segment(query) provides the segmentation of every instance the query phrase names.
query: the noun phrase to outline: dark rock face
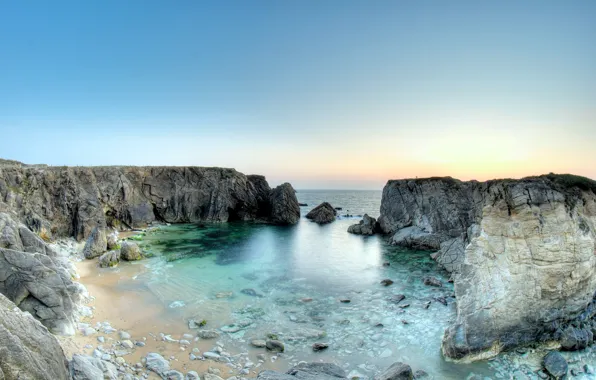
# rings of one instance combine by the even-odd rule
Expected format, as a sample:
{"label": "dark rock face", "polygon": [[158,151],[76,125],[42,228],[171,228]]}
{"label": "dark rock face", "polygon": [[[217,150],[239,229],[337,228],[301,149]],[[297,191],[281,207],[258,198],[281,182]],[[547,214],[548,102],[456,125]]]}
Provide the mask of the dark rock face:
{"label": "dark rock face", "polygon": [[296,224],[300,218],[300,207],[295,193],[296,193],[292,186],[288,183],[285,183],[270,191],[269,200],[270,208],[269,219],[276,224],[285,225]]}
{"label": "dark rock face", "polygon": [[23,312],[0,293],[0,378],[8,380],[25,379],[54,380],[69,379],[67,360],[58,340],[38,321]]}
{"label": "dark rock face", "polygon": [[567,374],[568,370],[568,365],[566,361],[561,354],[555,351],[551,351],[544,357],[543,361],[543,365],[549,374],[556,379],[561,379]]}
{"label": "dark rock face", "polygon": [[310,211],[305,217],[319,224],[325,224],[333,222],[336,218],[337,212],[328,202],[324,202],[319,205]]}
{"label": "dark rock face", "polygon": [[174,223],[192,223],[205,221],[222,222],[233,220],[248,220],[267,219],[275,223],[294,224],[299,219],[299,205],[289,184],[271,192],[263,176],[247,176],[232,169],[191,167],[52,167],[11,165],[0,167],[0,211],[13,210],[19,220],[25,223],[32,231],[39,231],[43,228],[57,236],[73,236],[79,240],[87,238],[96,226],[112,226],[118,228],[142,227],[156,220]]}
{"label": "dark rock face", "polygon": [[[432,255],[440,265],[452,273],[457,301],[457,320],[446,332],[443,341],[443,352],[446,357],[468,361],[487,358],[522,344],[562,338],[560,333],[574,320],[593,321],[596,308],[593,299],[596,290],[596,182],[582,177],[567,175],[547,175],[516,180],[498,180],[483,182],[464,182],[449,178],[410,179],[389,181],[383,191],[379,227],[395,244],[438,251]],[[589,336],[578,340],[568,339],[568,347],[582,346]]]}
{"label": "dark rock face", "polygon": [[560,340],[562,350],[573,351],[580,350],[584,349],[593,343],[593,334],[591,330],[585,329],[581,329],[570,326],[564,330]]}
{"label": "dark rock face", "polygon": [[348,232],[354,234],[361,235],[365,235],[369,236],[374,234],[378,231],[379,227],[378,227],[376,219],[371,217],[364,213],[363,219],[357,224],[352,225],[348,228]]}
{"label": "dark rock face", "polygon": [[412,370],[410,366],[406,364],[399,362],[395,362],[381,374],[374,379],[377,380],[410,380],[414,379]]}

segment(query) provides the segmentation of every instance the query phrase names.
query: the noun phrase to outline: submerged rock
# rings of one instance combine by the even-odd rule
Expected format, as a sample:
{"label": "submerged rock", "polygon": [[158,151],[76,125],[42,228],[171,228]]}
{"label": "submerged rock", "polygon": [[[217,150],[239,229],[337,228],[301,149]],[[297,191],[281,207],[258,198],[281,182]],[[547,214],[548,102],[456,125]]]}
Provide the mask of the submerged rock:
{"label": "submerged rock", "polygon": [[423,279],[423,283],[428,286],[441,287],[442,287],[442,282],[438,279],[434,277],[430,276],[428,276]]}
{"label": "submerged rock", "polygon": [[328,202],[324,202],[319,205],[310,211],[305,217],[319,224],[325,224],[333,222],[336,218],[337,212]]}
{"label": "submerged rock", "polygon": [[285,348],[284,344],[280,341],[278,340],[270,339],[266,341],[266,346],[267,350],[275,352],[284,352]]}
{"label": "submerged rock", "polygon": [[258,293],[253,289],[249,288],[245,289],[242,289],[240,292],[246,295],[254,297],[264,297],[260,294]]}
{"label": "submerged rock", "polygon": [[414,378],[412,370],[410,366],[404,363],[399,362],[395,362],[381,374],[375,377],[375,380],[411,380]]}
{"label": "submerged rock", "polygon": [[385,279],[380,282],[381,284],[381,285],[385,286],[389,286],[393,284],[394,282],[390,279]]}
{"label": "submerged rock", "polygon": [[556,351],[551,351],[544,357],[543,361],[543,365],[546,371],[552,376],[556,379],[561,379],[567,374],[568,370],[568,365],[566,361],[560,353]]}
{"label": "submerged rock", "polygon": [[121,244],[120,254],[122,259],[128,261],[132,261],[141,260],[142,256],[139,246],[135,243],[126,241]]}
{"label": "submerged rock", "polygon": [[91,259],[99,256],[107,250],[107,240],[105,230],[97,225],[92,231],[87,240],[83,250],[83,253],[86,259]]}
{"label": "submerged rock", "polygon": [[315,352],[321,351],[326,349],[330,346],[326,343],[314,343],[312,347]]}
{"label": "submerged rock", "polygon": [[366,235],[370,236],[376,233],[378,229],[376,219],[371,217],[364,213],[363,219],[357,224],[352,225],[348,228],[348,232],[353,234],[362,235]]}

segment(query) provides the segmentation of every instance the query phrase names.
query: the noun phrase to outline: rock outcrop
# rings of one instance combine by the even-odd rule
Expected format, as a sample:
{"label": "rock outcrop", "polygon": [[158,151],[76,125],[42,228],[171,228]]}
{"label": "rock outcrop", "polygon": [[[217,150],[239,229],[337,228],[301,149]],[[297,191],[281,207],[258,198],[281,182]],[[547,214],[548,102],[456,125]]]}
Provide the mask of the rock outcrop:
{"label": "rock outcrop", "polygon": [[85,290],[79,284],[72,281],[74,270],[71,264],[66,257],[62,257],[48,247],[47,244],[23,225],[16,222],[6,213],[0,213],[0,247],[6,247],[0,249],[0,292],[22,309],[29,312],[53,332],[58,334],[71,335],[75,332],[75,320],[77,313],[77,307]]}
{"label": "rock outcrop", "polygon": [[69,379],[68,363],[64,353],[57,339],[40,323],[27,313],[22,311],[13,303],[0,293],[0,378],[8,380],[26,379],[45,380],[58,380]]}
{"label": "rock outcrop", "polygon": [[336,218],[337,212],[328,202],[324,202],[312,209],[305,217],[319,224],[325,224],[333,222]]}
{"label": "rock outcrop", "polygon": [[393,243],[438,251],[433,256],[445,269],[452,271],[457,301],[457,321],[446,331],[443,343],[443,355],[454,359],[471,360],[486,358],[518,345],[544,340],[559,340],[570,323],[592,326],[596,305],[593,299],[596,291],[596,182],[582,177],[567,175],[547,175],[519,180],[498,180],[483,182],[463,182],[450,178],[436,178],[389,181],[384,188],[379,225],[383,233],[391,234]]}
{"label": "rock outcrop", "polygon": [[362,235],[366,235],[368,236],[373,235],[377,232],[378,228],[376,219],[371,217],[364,213],[363,219],[357,224],[352,225],[348,228],[348,232],[353,234]]}
{"label": "rock outcrop", "polygon": [[95,227],[114,227],[118,229],[145,226],[155,220],[173,223],[222,222],[237,220],[265,220],[282,224],[295,224],[299,218],[299,206],[291,185],[285,184],[272,191],[263,176],[247,176],[233,169],[188,167],[59,167],[13,165],[0,165],[0,211],[13,211],[18,219],[34,232],[45,230],[53,236],[72,236],[79,240],[87,238]]}

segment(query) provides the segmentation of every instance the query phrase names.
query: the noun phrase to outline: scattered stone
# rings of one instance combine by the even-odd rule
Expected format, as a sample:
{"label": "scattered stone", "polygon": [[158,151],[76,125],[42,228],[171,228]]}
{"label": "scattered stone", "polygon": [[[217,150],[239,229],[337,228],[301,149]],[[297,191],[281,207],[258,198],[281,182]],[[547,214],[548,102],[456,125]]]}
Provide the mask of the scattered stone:
{"label": "scattered stone", "polygon": [[341,298],[338,300],[342,303],[349,303],[352,301],[349,299],[345,298]]}
{"label": "scattered stone", "polygon": [[169,371],[169,362],[165,359],[158,353],[149,353],[145,358],[145,365],[149,370],[154,372],[160,376],[162,376],[165,372]]}
{"label": "scattered stone", "polygon": [[436,300],[434,301],[436,301],[444,305],[444,306],[448,306],[446,305],[448,304],[446,298],[442,297],[438,297],[434,299]]}
{"label": "scattered stone", "polygon": [[128,332],[124,331],[120,331],[119,334],[120,339],[123,340],[127,339],[131,339],[131,335]]}
{"label": "scattered stone", "polygon": [[134,347],[133,343],[129,340],[128,339],[126,340],[121,341],[121,345],[126,348],[128,349],[132,349]]}
{"label": "scattered stone", "polygon": [[249,288],[245,289],[242,289],[240,292],[246,295],[254,297],[264,297],[260,294],[258,293],[253,289]]}
{"label": "scattered stone", "polygon": [[410,307],[410,304],[409,303],[405,303],[405,304],[398,305],[398,307],[404,309]]}
{"label": "scattered stone", "polygon": [[198,337],[202,339],[215,339],[219,338],[220,334],[217,331],[213,330],[200,330],[197,334]]}
{"label": "scattered stone", "polygon": [[395,362],[381,374],[374,379],[377,380],[410,380],[414,379],[412,370],[410,366],[406,364],[399,362]]}
{"label": "scattered stone", "polygon": [[405,295],[401,294],[395,294],[397,295],[393,295],[389,298],[389,302],[396,304],[400,303],[402,301],[406,298]]}
{"label": "scattered stone", "polygon": [[302,298],[300,301],[304,303],[308,303],[313,301],[313,299],[311,298]]}
{"label": "scattered stone", "polygon": [[315,352],[321,351],[326,349],[330,346],[326,343],[314,343],[312,347]]}
{"label": "scattered stone", "polygon": [[174,370],[171,370],[164,372],[162,376],[165,380],[184,380],[184,375],[178,371]]}
{"label": "scattered stone", "polygon": [[559,379],[566,375],[568,371],[568,365],[566,361],[560,353],[556,351],[550,351],[543,359],[543,365],[545,369],[549,374],[557,379]]}
{"label": "scattered stone", "polygon": [[381,281],[381,284],[384,286],[389,286],[393,284],[394,282],[390,279],[385,279]]}
{"label": "scattered stone", "polygon": [[266,346],[267,350],[275,352],[284,352],[285,348],[284,344],[280,341],[271,339],[266,341]]}
{"label": "scattered stone", "polygon": [[214,352],[205,352],[204,354],[203,352],[203,357],[207,359],[216,360],[218,360],[220,357],[220,355]]}
{"label": "scattered stone", "polygon": [[199,374],[195,371],[190,371],[186,374],[185,379],[186,380],[200,380]]}
{"label": "scattered stone", "polygon": [[98,336],[97,338],[98,342],[103,343],[105,343],[105,338],[102,336]]}
{"label": "scattered stone", "polygon": [[266,347],[266,341],[264,340],[256,339],[251,341],[251,345],[258,348],[262,348]]}
{"label": "scattered stone", "polygon": [[442,282],[438,279],[434,277],[430,276],[423,278],[423,283],[428,286],[441,287],[442,287]]}

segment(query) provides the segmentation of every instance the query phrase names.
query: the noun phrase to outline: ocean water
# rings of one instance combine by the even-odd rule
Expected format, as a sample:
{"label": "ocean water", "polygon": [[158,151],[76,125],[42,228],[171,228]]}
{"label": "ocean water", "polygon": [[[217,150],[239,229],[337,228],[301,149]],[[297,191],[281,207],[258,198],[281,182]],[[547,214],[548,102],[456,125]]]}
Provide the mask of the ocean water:
{"label": "ocean water", "polygon": [[[363,237],[348,234],[346,229],[365,213],[378,217],[381,191],[311,191],[297,192],[298,200],[309,205],[301,207],[302,217],[298,225],[286,227],[247,223],[162,226],[147,233],[139,242],[143,250],[153,257],[138,263],[149,269],[133,281],[152,295],[183,325],[190,319],[207,321],[207,328],[220,330],[226,350],[234,354],[246,352],[253,358],[264,350],[251,347],[250,340],[275,335],[286,345],[286,353],[278,358],[278,367],[286,368],[300,361],[328,361],[337,363],[353,375],[369,378],[396,361],[406,362],[416,370],[423,370],[435,379],[465,379],[472,373],[492,378],[508,378],[516,370],[526,373],[529,378],[537,378],[533,373],[539,365],[535,359],[513,353],[500,356],[497,360],[472,364],[455,364],[442,359],[440,348],[444,330],[456,316],[453,286],[448,282],[449,274],[439,269],[427,252],[409,250],[388,245],[380,236]],[[338,221],[320,226],[305,219],[304,214],[323,201],[327,201],[340,208]],[[442,288],[423,285],[424,276],[434,276],[442,282]],[[328,343],[329,349],[313,353],[312,344],[316,342]],[[394,281],[389,287],[380,284],[385,278]],[[406,296],[401,302],[395,304],[395,295]]]}

